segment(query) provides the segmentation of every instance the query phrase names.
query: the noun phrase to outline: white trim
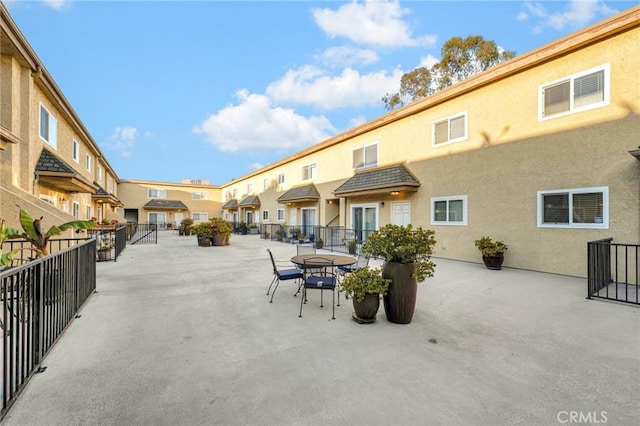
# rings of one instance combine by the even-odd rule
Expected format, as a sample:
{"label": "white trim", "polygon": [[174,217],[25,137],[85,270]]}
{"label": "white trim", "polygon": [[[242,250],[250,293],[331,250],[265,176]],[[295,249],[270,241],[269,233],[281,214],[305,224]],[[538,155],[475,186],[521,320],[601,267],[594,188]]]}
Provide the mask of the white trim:
{"label": "white trim", "polygon": [[[277,211],[277,215],[276,217],[278,222],[284,222],[286,218],[285,208],[278,208]],[[280,215],[280,212],[282,212],[282,214]],[[283,217],[281,219],[280,216]]]}
{"label": "white trim", "polygon": [[[38,132],[40,139],[57,150],[57,120],[51,112],[45,107],[43,103],[40,103],[40,108],[38,112]],[[41,133],[42,121],[42,110],[44,110],[48,115],[49,120],[48,125],[48,139],[44,138]]]}
{"label": "white trim", "polygon": [[[377,167],[379,160],[379,142],[377,141],[372,143],[371,143],[352,149],[352,158],[351,156],[352,164],[352,168],[355,170],[365,169],[371,167]],[[366,152],[366,148],[370,147],[375,145],[376,149],[376,159],[375,163],[367,163]],[[364,161],[363,165],[358,167],[354,166],[353,161],[353,156],[355,151],[363,150],[363,157]]]}
{"label": "white trim", "polygon": [[80,153],[80,145],[77,140],[73,139],[72,142],[72,156],[73,160],[77,163],[79,163]]}
{"label": "white trim", "polygon": [[[549,82],[543,84],[538,87],[538,121],[544,121],[561,117],[609,105],[610,103],[610,64],[606,63],[587,70]],[[574,83],[576,79],[587,75],[595,73],[602,70],[604,71],[603,81],[604,91],[603,101],[594,103],[580,107],[574,107]],[[569,110],[564,112],[559,113],[546,116],[544,114],[544,92],[545,88],[553,86],[566,81],[570,82]]]}
{"label": "white trim", "polygon": [[[430,210],[431,212],[430,217],[431,221],[431,225],[461,226],[468,226],[468,195],[456,195],[454,196],[450,196],[432,197],[430,200]],[[447,208],[448,210],[449,201],[460,201],[460,199],[463,203],[463,216],[462,221],[449,221],[447,212],[447,221],[436,221],[435,216],[435,202],[443,201],[447,201]]]}
{"label": "white trim", "polygon": [[[454,143],[460,142],[468,139],[468,114],[466,110],[461,112],[450,115],[446,117],[442,117],[438,119],[432,121],[431,126],[431,144],[433,148],[439,147]],[[464,117],[464,136],[452,139],[448,139],[447,141],[438,143],[435,142],[435,131],[436,125],[444,121],[448,121],[448,126],[449,134],[450,136],[450,126],[451,120],[460,117]]]}
{"label": "white trim", "polygon": [[[545,190],[537,191],[537,227],[542,228],[561,228],[584,229],[609,229],[609,186],[601,187],[577,188],[570,189],[550,190]],[[573,223],[573,200],[572,195],[576,194],[593,193],[598,193],[602,193],[603,201],[603,212],[602,223]],[[566,194],[569,196],[569,223],[543,223],[544,215],[543,195]]]}
{"label": "white trim", "polygon": [[[209,219],[208,212],[192,212],[191,214],[191,218],[195,221],[208,221]],[[198,217],[196,220],[195,215],[198,215]],[[200,216],[204,216],[204,219],[200,217]]]}

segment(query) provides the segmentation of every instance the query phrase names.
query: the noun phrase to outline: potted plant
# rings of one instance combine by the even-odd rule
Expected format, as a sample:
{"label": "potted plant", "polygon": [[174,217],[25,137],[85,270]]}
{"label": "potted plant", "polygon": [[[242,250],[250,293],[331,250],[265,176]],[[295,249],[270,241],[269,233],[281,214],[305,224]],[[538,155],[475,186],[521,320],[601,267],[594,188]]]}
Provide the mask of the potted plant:
{"label": "potted plant", "polygon": [[364,254],[384,259],[384,264],[382,270],[382,277],[392,280],[387,293],[383,299],[387,319],[391,322],[402,324],[407,324],[411,322],[415,308],[417,292],[417,283],[423,281],[428,277],[433,276],[435,265],[430,259],[436,242],[433,230],[426,230],[419,227],[415,229],[410,225],[404,226],[388,224],[371,234],[363,244],[361,252]]}
{"label": "potted plant", "polygon": [[506,244],[502,241],[494,241],[489,237],[484,236],[474,241],[475,246],[480,250],[484,264],[489,270],[500,270],[504,259],[504,253],[508,248]]}
{"label": "potted plant", "polygon": [[349,254],[354,255],[356,254],[356,251],[357,245],[355,240],[348,240],[346,243]]}
{"label": "potted plant", "polygon": [[105,242],[101,244],[100,244],[97,249],[98,261],[106,261],[111,260],[111,247],[110,243],[106,242]]}
{"label": "potted plant", "polygon": [[299,245],[300,244],[304,244],[305,242],[306,237],[303,233],[299,233],[297,237]]}
{"label": "potted plant", "polygon": [[321,238],[317,238],[315,241],[315,246],[320,249],[323,248],[323,239]]}
{"label": "potted plant", "polygon": [[354,312],[352,316],[354,320],[360,323],[367,323],[375,321],[378,310],[379,310],[380,298],[387,293],[391,280],[382,277],[380,269],[366,266],[355,270],[346,275],[341,285],[341,289],[347,294],[352,296]]}
{"label": "potted plant", "polygon": [[258,234],[258,229],[256,224],[255,223],[251,223],[249,227],[249,233],[252,234]]}
{"label": "potted plant", "polygon": [[197,237],[197,241],[199,246],[210,246],[213,244],[214,234],[214,230],[210,222],[204,222],[193,226],[191,230]]}
{"label": "potted plant", "polygon": [[239,229],[241,234],[243,235],[247,235],[248,231],[248,228],[246,223],[244,222],[240,222],[239,225]]}
{"label": "potted plant", "polygon": [[189,218],[185,218],[183,219],[182,219],[181,223],[178,229],[179,231],[179,235],[189,236],[191,233],[191,226],[192,228],[194,222],[193,219]]}
{"label": "potted plant", "polygon": [[227,245],[229,241],[231,234],[233,230],[233,224],[225,219],[215,217],[210,220],[210,225],[212,229],[213,233],[213,241],[214,245],[218,246]]}

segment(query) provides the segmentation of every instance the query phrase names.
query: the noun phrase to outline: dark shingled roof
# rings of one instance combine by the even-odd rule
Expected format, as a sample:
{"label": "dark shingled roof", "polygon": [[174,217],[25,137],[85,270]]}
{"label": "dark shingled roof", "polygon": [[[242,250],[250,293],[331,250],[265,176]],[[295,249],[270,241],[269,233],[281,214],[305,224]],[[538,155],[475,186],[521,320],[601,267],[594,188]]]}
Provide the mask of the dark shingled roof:
{"label": "dark shingled roof", "polygon": [[280,203],[302,201],[312,201],[320,199],[320,195],[317,189],[314,184],[308,184],[306,185],[293,187],[286,192],[276,200]]}
{"label": "dark shingled roof", "polygon": [[222,209],[236,209],[238,208],[238,204],[237,200],[233,199],[232,199],[228,201],[222,206]]}
{"label": "dark shingled roof", "polygon": [[418,188],[420,184],[416,177],[402,164],[391,166],[359,171],[353,176],[332,192],[336,195],[345,195],[354,193],[378,190],[392,190],[396,189],[413,190]]}
{"label": "dark shingled roof", "polygon": [[170,210],[188,210],[188,208],[182,201],[176,200],[153,199],[144,205],[145,209]]}
{"label": "dark shingled roof", "polygon": [[60,159],[55,156],[50,152],[46,149],[43,149],[39,159],[35,167],[35,171],[42,171],[55,172],[77,174],[77,172],[70,166]]}
{"label": "dark shingled roof", "polygon": [[255,195],[250,195],[246,197],[237,205],[240,207],[260,206],[261,204],[259,197]]}

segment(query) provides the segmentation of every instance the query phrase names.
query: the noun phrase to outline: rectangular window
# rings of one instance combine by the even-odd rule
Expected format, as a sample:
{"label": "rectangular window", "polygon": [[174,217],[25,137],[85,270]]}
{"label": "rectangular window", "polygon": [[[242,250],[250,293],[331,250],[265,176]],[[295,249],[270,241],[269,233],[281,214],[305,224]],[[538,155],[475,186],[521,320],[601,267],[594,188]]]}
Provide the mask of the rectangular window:
{"label": "rectangular window", "polygon": [[253,188],[253,184],[248,184],[247,187],[247,194],[252,194],[254,193]]}
{"label": "rectangular window", "polygon": [[165,189],[148,189],[148,198],[153,198],[166,199],[167,197],[167,190]]}
{"label": "rectangular window", "polygon": [[595,108],[609,104],[609,63],[604,65],[540,86],[539,116],[540,120]]}
{"label": "rectangular window", "polygon": [[278,175],[278,184],[281,185],[285,183],[285,175],[286,174],[282,173]]}
{"label": "rectangular window", "polygon": [[460,196],[437,197],[431,198],[431,225],[456,225],[467,226],[467,195],[458,195]]}
{"label": "rectangular window", "polygon": [[91,171],[92,170],[91,166],[92,160],[91,162],[92,158],[88,153],[86,156],[86,167],[87,171]]}
{"label": "rectangular window", "polygon": [[268,178],[264,178],[263,181],[263,189],[266,190],[269,188],[269,180]]}
{"label": "rectangular window", "polygon": [[40,137],[46,142],[53,147],[57,149],[57,121],[41,103],[40,106]]}
{"label": "rectangular window", "polygon": [[367,167],[372,167],[377,165],[378,153],[378,145],[379,144],[376,143],[360,148],[353,150],[353,168],[355,169]]}
{"label": "rectangular window", "polygon": [[53,206],[56,206],[56,197],[51,196],[43,194],[40,194],[39,197],[42,201],[44,201]]}
{"label": "rectangular window", "polygon": [[262,220],[264,221],[268,221],[269,219],[269,211],[267,210],[263,210],[262,213]]}
{"label": "rectangular window", "polygon": [[285,210],[283,209],[278,209],[277,212],[277,220],[281,222],[283,222],[285,219]]}
{"label": "rectangular window", "polygon": [[98,182],[102,182],[102,168],[101,166],[97,166],[97,174]]}
{"label": "rectangular window", "polygon": [[465,112],[453,115],[434,122],[432,125],[433,146],[461,141],[467,139],[467,112]]}
{"label": "rectangular window", "polygon": [[313,163],[302,167],[302,180],[307,180],[316,179],[317,177],[317,163]]}
{"label": "rectangular window", "polygon": [[192,200],[208,200],[208,192],[203,191],[199,191],[197,192],[192,192],[191,197]]}
{"label": "rectangular window", "polygon": [[579,228],[589,228],[608,229],[609,212],[608,201],[608,187],[596,187],[594,188],[586,188],[563,190],[538,191],[537,195],[538,213],[538,227]]}
{"label": "rectangular window", "polygon": [[206,221],[210,218],[208,218],[208,213],[206,212],[193,212],[192,215],[192,219],[195,221]]}
{"label": "rectangular window", "polygon": [[237,199],[238,195],[238,189],[236,188],[234,188],[232,192],[234,200],[235,199]]}
{"label": "rectangular window", "polygon": [[90,205],[86,205],[86,220],[90,220],[92,216],[92,210]]}
{"label": "rectangular window", "polygon": [[72,156],[73,160],[77,163],[79,163],[80,151],[80,147],[79,143],[75,140],[73,140],[72,143]]}
{"label": "rectangular window", "polygon": [[[114,181],[112,177],[110,176],[109,175],[107,182],[107,191],[110,193],[115,193],[114,190]],[[165,199],[166,197],[166,192],[165,194]]]}
{"label": "rectangular window", "polygon": [[79,218],[79,203],[75,201],[72,204],[72,215],[77,218]]}

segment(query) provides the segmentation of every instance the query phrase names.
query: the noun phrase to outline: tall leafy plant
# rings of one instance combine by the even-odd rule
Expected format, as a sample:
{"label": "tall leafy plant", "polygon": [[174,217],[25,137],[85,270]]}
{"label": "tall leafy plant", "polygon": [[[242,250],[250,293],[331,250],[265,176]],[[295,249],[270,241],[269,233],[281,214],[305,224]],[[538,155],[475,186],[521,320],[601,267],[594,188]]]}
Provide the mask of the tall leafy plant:
{"label": "tall leafy plant", "polygon": [[4,219],[2,219],[0,223],[0,267],[10,266],[17,253],[19,252],[19,249],[12,250],[8,252],[4,252],[2,248],[3,242],[11,238],[15,235],[19,235],[20,231],[13,228],[7,227]]}
{"label": "tall leafy plant", "polygon": [[38,219],[33,219],[31,215],[24,209],[20,208],[19,219],[24,232],[9,236],[10,239],[23,238],[31,243],[31,248],[38,259],[49,254],[48,249],[48,242],[51,237],[59,235],[64,231],[70,229],[87,229],[94,228],[96,224],[90,220],[79,220],[67,222],[58,226],[52,225],[46,233],[42,233],[42,224],[43,216]]}

